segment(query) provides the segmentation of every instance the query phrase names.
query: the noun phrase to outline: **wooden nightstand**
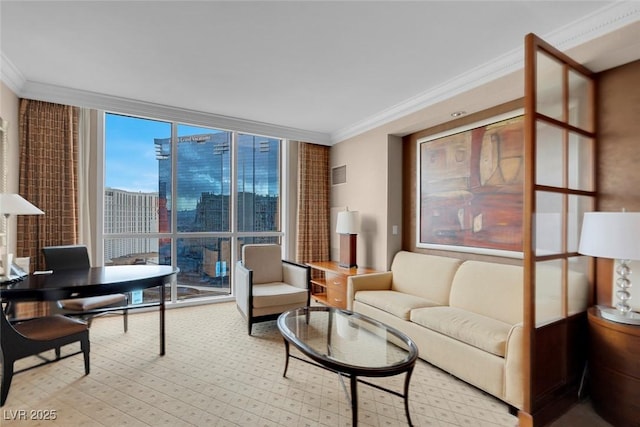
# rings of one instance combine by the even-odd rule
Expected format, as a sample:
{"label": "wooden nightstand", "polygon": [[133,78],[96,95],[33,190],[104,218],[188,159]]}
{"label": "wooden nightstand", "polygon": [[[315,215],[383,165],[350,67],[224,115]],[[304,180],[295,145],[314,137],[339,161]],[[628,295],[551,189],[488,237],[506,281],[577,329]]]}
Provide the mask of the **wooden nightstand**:
{"label": "wooden nightstand", "polygon": [[588,311],[589,335],[589,365],[590,393],[593,406],[597,413],[610,423],[616,426],[640,426],[640,326],[619,323],[607,320],[601,317],[597,307],[590,307]]}
{"label": "wooden nightstand", "polygon": [[[346,299],[347,279],[351,276],[378,272],[376,270],[365,268],[346,268],[340,267],[338,262],[332,261],[325,261],[323,262],[310,262],[306,264],[312,269],[311,290],[311,295],[314,300],[323,304],[339,308],[346,309]],[[318,270],[322,274],[317,274]]]}

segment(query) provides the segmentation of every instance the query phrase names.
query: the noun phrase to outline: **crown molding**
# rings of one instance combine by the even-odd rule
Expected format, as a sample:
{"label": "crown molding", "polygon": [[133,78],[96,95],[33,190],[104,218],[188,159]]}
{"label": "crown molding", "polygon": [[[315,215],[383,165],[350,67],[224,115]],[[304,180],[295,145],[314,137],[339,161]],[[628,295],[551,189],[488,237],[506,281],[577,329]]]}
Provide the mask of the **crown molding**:
{"label": "crown molding", "polygon": [[545,35],[543,38],[559,50],[567,50],[573,48],[630,24],[640,20],[640,2],[636,1],[617,1],[591,13],[580,19],[564,26]]}
{"label": "crown molding", "polygon": [[13,63],[13,62],[8,59],[3,52],[0,51],[0,77],[1,81],[5,83],[15,94],[19,94],[21,92],[22,88],[26,82],[26,78],[24,76]]}
{"label": "crown molding", "polygon": [[[333,144],[343,141],[410,114],[431,106],[516,71],[523,69],[524,65],[524,47],[506,53],[467,72],[393,106],[365,119],[331,134],[331,140]],[[610,4],[582,18],[541,37],[560,49],[566,50],[580,45],[603,35],[621,28],[640,19],[640,2],[634,1],[623,1]]]}
{"label": "crown molding", "polygon": [[416,112],[497,79],[521,68],[522,64],[523,49],[519,48],[503,55],[489,62],[470,70],[428,90],[408,99],[351,126],[338,131],[331,135],[331,139],[334,144],[356,136],[370,130]]}
{"label": "crown molding", "polygon": [[220,128],[227,130],[232,130],[265,136],[329,145],[331,140],[329,134],[254,121],[164,105],[65,87],[35,82],[27,81],[20,92],[20,96],[25,98],[114,112],[170,121],[180,121],[194,125]]}

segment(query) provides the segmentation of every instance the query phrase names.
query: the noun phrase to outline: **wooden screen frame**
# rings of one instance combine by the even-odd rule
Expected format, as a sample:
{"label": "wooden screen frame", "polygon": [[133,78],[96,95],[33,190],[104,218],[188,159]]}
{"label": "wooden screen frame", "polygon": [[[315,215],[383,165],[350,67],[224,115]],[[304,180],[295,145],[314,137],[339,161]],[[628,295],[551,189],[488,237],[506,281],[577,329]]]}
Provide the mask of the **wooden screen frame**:
{"label": "wooden screen frame", "polygon": [[[576,381],[576,372],[586,359],[586,313],[569,318],[568,314],[567,279],[568,259],[580,255],[576,252],[567,252],[567,211],[568,197],[572,195],[591,197],[595,209],[597,200],[595,173],[597,139],[596,82],[592,72],[533,34],[525,36],[525,156],[524,233],[524,359],[523,364],[524,388],[524,409],[519,412],[520,426],[529,426],[538,425],[548,422],[564,411],[572,402],[567,397],[567,391]],[[563,280],[561,293],[563,318],[544,327],[536,328],[536,278],[535,274],[537,262],[559,260],[563,267]],[[537,136],[537,125],[540,121],[562,129],[563,134],[564,174],[562,187],[539,185],[536,180]],[[563,231],[560,254],[540,255],[536,253],[536,225],[535,221],[536,205],[536,194],[542,191],[563,195],[563,211],[561,217]],[[562,64],[562,121],[537,112],[537,55],[539,51]],[[568,189],[567,156],[568,136],[569,132],[592,139],[593,178],[592,191]],[[585,130],[569,124],[568,116],[569,94],[569,70],[579,73],[590,81],[589,101],[591,105],[590,130]],[[590,271],[590,283],[593,284],[594,264],[591,260]],[[545,373],[545,382],[541,386],[541,372]],[[588,306],[593,302],[593,290],[589,297]],[[555,347],[553,352],[549,351],[549,344]]]}

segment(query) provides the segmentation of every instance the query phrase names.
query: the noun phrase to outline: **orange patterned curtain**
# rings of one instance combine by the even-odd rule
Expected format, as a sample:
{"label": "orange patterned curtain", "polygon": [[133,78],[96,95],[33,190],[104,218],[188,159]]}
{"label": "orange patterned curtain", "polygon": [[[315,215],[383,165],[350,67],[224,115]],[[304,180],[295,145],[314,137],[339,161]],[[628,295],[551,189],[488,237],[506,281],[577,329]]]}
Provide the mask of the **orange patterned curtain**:
{"label": "orange patterned curtain", "polygon": [[300,143],[299,148],[298,206],[297,227],[296,261],[301,263],[313,261],[326,261],[330,259],[330,206],[329,199],[330,195],[329,188],[329,147],[307,143]]}
{"label": "orange patterned curtain", "polygon": [[20,104],[19,123],[19,147],[20,151],[19,194],[46,213],[36,216],[18,216],[17,227],[17,256],[30,257],[31,271],[44,269],[45,265],[41,252],[41,248],[48,245],[73,244],[77,242],[78,207],[77,200],[78,109],[74,107],[33,100],[22,99]]}

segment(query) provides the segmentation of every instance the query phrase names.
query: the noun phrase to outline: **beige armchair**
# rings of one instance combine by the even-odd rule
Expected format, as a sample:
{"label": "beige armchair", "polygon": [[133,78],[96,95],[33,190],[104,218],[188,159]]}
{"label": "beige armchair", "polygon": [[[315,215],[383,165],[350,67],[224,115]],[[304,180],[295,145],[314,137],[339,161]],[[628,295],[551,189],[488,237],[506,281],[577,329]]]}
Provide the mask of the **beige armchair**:
{"label": "beige armchair", "polygon": [[274,244],[247,244],[242,247],[242,259],[237,263],[235,271],[235,289],[237,308],[248,323],[248,335],[252,334],[252,324],[275,319],[282,313],[288,310],[309,305],[310,297],[310,268],[302,265],[281,259],[281,246]]}

